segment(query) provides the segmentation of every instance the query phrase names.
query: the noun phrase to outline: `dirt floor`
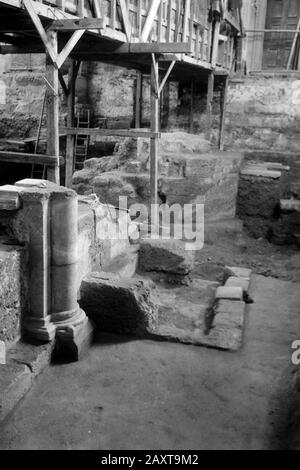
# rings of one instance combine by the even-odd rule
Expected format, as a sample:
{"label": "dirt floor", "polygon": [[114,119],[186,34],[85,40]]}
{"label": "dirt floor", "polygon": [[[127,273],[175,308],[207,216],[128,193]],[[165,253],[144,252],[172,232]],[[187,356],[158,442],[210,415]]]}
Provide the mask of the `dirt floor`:
{"label": "dirt floor", "polygon": [[293,245],[289,246],[286,245],[282,246],[273,244],[264,239],[254,239],[243,232],[233,236],[227,235],[216,238],[210,243],[205,243],[204,248],[197,253],[194,274],[200,273],[203,278],[214,280],[218,279],[218,274],[222,273],[223,265],[236,266],[241,266],[250,268],[257,274],[274,277],[280,279],[295,282],[300,282],[300,252],[299,247]]}
{"label": "dirt floor", "polygon": [[300,284],[254,275],[252,293],[255,302],[247,306],[244,346],[240,352],[230,353],[194,346],[163,342],[133,340],[110,336],[101,336],[83,360],[73,364],[52,366],[41,375],[32,389],[2,426],[0,430],[0,449],[175,449],[275,449],[300,448],[300,405],[297,368],[291,365],[291,343],[300,337]]}

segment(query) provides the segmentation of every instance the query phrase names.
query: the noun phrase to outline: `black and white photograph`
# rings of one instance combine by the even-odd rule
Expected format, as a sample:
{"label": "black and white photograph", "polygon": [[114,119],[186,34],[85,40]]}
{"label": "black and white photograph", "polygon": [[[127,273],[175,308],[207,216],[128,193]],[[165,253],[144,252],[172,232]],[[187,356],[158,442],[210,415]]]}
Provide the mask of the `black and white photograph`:
{"label": "black and white photograph", "polygon": [[0,462],[7,451],[47,451],[61,462],[66,449],[77,464],[134,467],[149,465],[204,465],[201,451],[300,451],[300,0],[0,0]]}

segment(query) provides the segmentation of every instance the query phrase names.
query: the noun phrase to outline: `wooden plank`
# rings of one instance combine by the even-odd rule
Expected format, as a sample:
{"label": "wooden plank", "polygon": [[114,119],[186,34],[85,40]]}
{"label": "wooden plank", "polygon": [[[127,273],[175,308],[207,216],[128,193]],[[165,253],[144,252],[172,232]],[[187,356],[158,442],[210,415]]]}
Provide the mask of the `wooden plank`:
{"label": "wooden plank", "polygon": [[[47,106],[47,154],[52,155],[57,158],[57,162],[54,168],[48,168],[47,174],[47,178],[57,184],[60,184],[60,176],[58,158],[59,160],[59,104],[58,85],[59,81],[58,74],[58,70],[54,65],[48,53],[46,55],[46,78],[51,87],[51,90],[48,86],[47,98],[46,102]],[[57,33],[53,31],[49,31],[47,34],[47,41],[51,44],[51,48],[57,55]]]}
{"label": "wooden plank", "polygon": [[0,151],[0,161],[9,163],[32,164],[45,165],[51,167],[55,167],[58,163],[60,166],[64,164],[64,158],[62,157],[57,158],[56,156],[52,156],[39,154],[13,152],[7,151]]}
{"label": "wooden plank", "polygon": [[103,29],[104,25],[104,20],[101,18],[83,18],[79,19],[73,18],[75,19],[54,20],[48,30],[54,30],[60,32],[67,31],[65,32],[72,31],[80,30],[97,29]]}
{"label": "wooden plank", "polygon": [[[75,90],[76,86],[76,80],[77,74],[76,72],[77,68],[77,64],[73,60],[69,70],[68,88],[67,111],[67,127],[74,127],[75,120],[74,119]],[[68,133],[66,141],[66,155],[65,178],[65,186],[71,188],[74,163],[74,136]]]}
{"label": "wooden plank", "polygon": [[[147,138],[155,138],[160,137],[160,132],[154,132],[144,129],[143,130],[139,129],[116,129],[84,128],[84,135],[88,135],[90,136],[94,135],[103,136],[110,136],[129,137],[136,138],[140,137]],[[70,128],[60,128],[60,132],[64,134],[78,135],[83,134],[82,129],[74,128]]]}
{"label": "wooden plank", "polygon": [[152,0],[147,16],[142,32],[141,37],[142,41],[145,42],[148,40],[150,35],[154,20],[157,14],[159,7],[161,3],[161,0]]}

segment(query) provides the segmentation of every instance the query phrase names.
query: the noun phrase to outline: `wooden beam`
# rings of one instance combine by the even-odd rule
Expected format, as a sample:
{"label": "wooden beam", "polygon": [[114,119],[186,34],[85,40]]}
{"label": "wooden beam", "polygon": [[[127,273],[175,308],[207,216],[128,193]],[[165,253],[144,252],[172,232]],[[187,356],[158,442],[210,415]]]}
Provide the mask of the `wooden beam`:
{"label": "wooden beam", "polygon": [[[46,55],[46,79],[51,87],[51,90],[48,86],[47,101],[47,154],[55,156],[57,159],[57,163],[53,169],[48,169],[47,174],[47,178],[57,184],[60,184],[60,175],[58,162],[59,154],[59,107],[58,84],[59,80],[58,75],[58,70],[53,63],[52,59],[48,52]],[[47,34],[47,41],[51,46],[51,51],[52,49],[56,55],[57,51],[57,33],[53,31],[49,31]]]}
{"label": "wooden beam", "polygon": [[57,158],[56,156],[52,156],[39,154],[25,153],[14,152],[4,151],[0,151],[0,161],[9,163],[32,164],[45,165],[49,167],[55,167],[58,163],[60,166],[64,164],[64,158],[62,157]]}
{"label": "wooden beam", "polygon": [[227,76],[224,81],[223,86],[222,92],[221,107],[220,131],[219,142],[219,148],[222,152],[224,149],[224,142],[225,128],[226,108],[228,93],[229,77]]}
{"label": "wooden beam", "polygon": [[[191,47],[189,43],[127,43],[119,45],[112,44],[106,45],[102,45],[97,41],[86,43],[80,43],[75,45],[71,53],[91,55],[99,53],[99,55],[106,54],[112,55],[123,54],[149,54],[153,53],[158,54],[187,54],[191,53]],[[44,52],[44,48],[42,44],[31,40],[27,42],[23,41],[19,45],[13,46],[1,46],[0,52],[3,54],[25,54],[33,51],[33,53]],[[171,59],[167,58],[167,62]]]}
{"label": "wooden beam", "polygon": [[140,129],[141,125],[142,105],[142,93],[143,79],[143,75],[141,72],[137,72],[136,77],[135,101],[135,127]]}
{"label": "wooden beam", "polygon": [[73,50],[77,43],[85,32],[84,30],[78,30],[80,31],[75,31],[63,49],[59,54],[56,61],[58,69],[59,68],[60,68],[68,57],[72,50]]}
{"label": "wooden beam", "polygon": [[120,7],[122,16],[122,21],[124,26],[125,32],[128,42],[130,41],[131,31],[131,27],[129,19],[128,10],[127,4],[126,4],[125,0],[118,0],[119,2]]}
{"label": "wooden beam", "polygon": [[48,29],[49,30],[54,30],[60,32],[64,32],[80,30],[97,29],[103,29],[104,22],[103,18],[79,18],[81,19],[74,18],[76,19],[54,20]]}
{"label": "wooden beam", "polygon": [[31,0],[23,0],[23,3],[29,15],[37,30],[49,56],[54,64],[56,64],[57,56],[57,51],[54,50],[51,43],[48,38],[48,37],[39,17],[36,12],[33,5]]}
{"label": "wooden beam", "polygon": [[[68,110],[67,119],[67,126],[73,129],[75,120],[74,117],[75,93],[76,85],[77,71],[77,64],[73,60],[69,69],[68,92],[67,106]],[[71,187],[74,164],[74,135],[70,134],[67,134],[66,147],[66,155],[65,178],[65,187]]]}
{"label": "wooden beam", "polygon": [[61,128],[60,131],[61,134],[78,135],[82,134],[92,136],[92,135],[105,136],[112,136],[127,137],[136,138],[140,137],[147,138],[156,138],[160,137],[160,132],[153,132],[146,129],[140,130],[142,129],[113,129],[91,128],[84,128],[84,133],[82,128],[70,128]]}
{"label": "wooden beam", "polygon": [[189,126],[189,130],[191,134],[194,132],[194,81],[192,78],[191,82],[191,86],[190,103],[190,109]]}
{"label": "wooden beam", "polygon": [[151,75],[153,71],[153,76],[155,88],[155,91],[158,97],[159,97],[160,92],[159,89],[159,72],[158,63],[156,59],[155,54],[151,54],[152,62]]}
{"label": "wooden beam", "polygon": [[[158,214],[159,216],[158,209],[158,137],[152,137],[150,143],[150,194],[151,212],[152,218],[151,223],[155,229],[158,228],[159,223]],[[159,103],[159,96],[156,91],[156,82],[158,74],[158,63],[155,59],[152,64],[151,71],[151,131],[156,135],[159,131],[159,112],[160,108]]]}
{"label": "wooden beam", "polygon": [[60,84],[64,92],[65,96],[68,96],[68,88],[66,84],[62,74],[60,70],[58,70],[58,76]]}
{"label": "wooden beam", "polygon": [[149,38],[153,24],[155,18],[157,14],[159,7],[161,3],[161,0],[152,0],[147,16],[144,26],[142,31],[141,38],[143,42],[147,42]]}
{"label": "wooden beam", "polygon": [[300,19],[299,19],[297,27],[297,33],[295,33],[295,36],[294,36],[292,45],[288,60],[287,66],[287,70],[291,69],[292,67],[294,57],[296,49],[297,43],[299,37],[300,29]]}
{"label": "wooden beam", "polygon": [[172,71],[176,63],[176,61],[172,61],[162,81],[159,87],[159,93],[160,95],[162,91]]}
{"label": "wooden beam", "polygon": [[207,99],[206,114],[206,136],[207,140],[210,140],[211,134],[212,113],[212,109],[214,92],[214,73],[213,71],[209,74],[208,79]]}

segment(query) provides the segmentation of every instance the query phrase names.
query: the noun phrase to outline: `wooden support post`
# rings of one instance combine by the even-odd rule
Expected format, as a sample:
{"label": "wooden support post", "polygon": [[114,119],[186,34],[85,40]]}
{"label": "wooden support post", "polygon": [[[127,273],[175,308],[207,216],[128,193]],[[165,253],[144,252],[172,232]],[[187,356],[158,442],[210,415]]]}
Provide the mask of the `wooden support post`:
{"label": "wooden support post", "polygon": [[224,149],[224,141],[225,127],[226,107],[228,92],[229,77],[227,76],[224,81],[223,86],[222,92],[221,107],[220,129],[219,144],[219,148],[222,152]]}
{"label": "wooden support post", "polygon": [[[156,229],[158,226],[158,206],[157,208],[158,200],[158,138],[151,138],[150,147],[150,184],[151,201],[152,208],[151,212],[152,218],[151,223]],[[157,79],[159,71],[158,68],[158,62],[156,58],[153,61],[151,68],[151,132],[159,132],[159,108],[160,110],[159,101],[159,92],[157,89]]]}
{"label": "wooden support post", "polygon": [[[47,97],[47,154],[57,157],[57,163],[54,168],[48,168],[47,175],[48,180],[55,182],[56,184],[60,184],[59,159],[59,94],[58,96],[59,84],[58,70],[55,66],[48,52],[46,54],[46,79],[48,84]],[[55,54],[57,54],[57,33],[53,31],[49,31],[47,34],[47,40]]]}
{"label": "wooden support post", "polygon": [[137,73],[136,80],[136,89],[135,96],[136,94],[135,103],[135,128],[141,128],[142,108],[142,91],[143,77],[142,73],[138,71]]}
{"label": "wooden support post", "polygon": [[[67,119],[67,127],[74,127],[74,112],[75,94],[76,76],[75,63],[73,60],[69,69],[68,92],[67,106],[68,110]],[[72,181],[73,170],[74,164],[74,135],[68,134],[66,142],[66,154],[65,177],[65,186],[70,188]]]}
{"label": "wooden support post", "polygon": [[189,125],[191,135],[194,131],[194,80],[192,79],[191,83],[191,87],[190,104],[190,120]]}
{"label": "wooden support post", "polygon": [[213,99],[214,91],[214,73],[213,71],[209,73],[208,80],[207,100],[206,119],[206,137],[209,141],[210,140],[211,134],[212,114]]}

